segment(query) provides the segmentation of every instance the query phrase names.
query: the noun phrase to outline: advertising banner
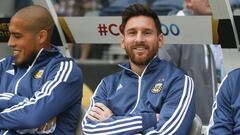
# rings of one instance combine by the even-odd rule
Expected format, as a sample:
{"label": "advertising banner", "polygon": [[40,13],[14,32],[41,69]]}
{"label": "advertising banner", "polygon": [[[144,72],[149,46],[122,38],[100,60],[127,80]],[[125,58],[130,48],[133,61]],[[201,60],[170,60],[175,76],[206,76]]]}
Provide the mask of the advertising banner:
{"label": "advertising banner", "polygon": [[[94,43],[98,44],[105,43],[120,43],[120,36],[119,27],[121,23],[121,17],[116,17],[64,17],[64,19],[60,19],[60,24],[66,24],[63,28],[63,32],[72,32],[66,35],[73,34],[69,36],[74,38],[67,41],[71,41],[73,40],[77,43]],[[165,39],[164,37],[165,44],[209,44],[213,42],[212,37],[212,29],[211,16],[186,16],[182,17],[176,16],[159,16],[162,23],[162,29]]]}

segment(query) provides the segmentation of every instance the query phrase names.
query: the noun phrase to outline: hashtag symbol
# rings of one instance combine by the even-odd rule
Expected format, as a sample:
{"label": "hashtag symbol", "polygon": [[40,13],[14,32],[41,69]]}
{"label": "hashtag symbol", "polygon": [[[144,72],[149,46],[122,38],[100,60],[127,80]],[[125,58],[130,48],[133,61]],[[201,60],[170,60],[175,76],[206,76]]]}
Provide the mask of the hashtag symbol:
{"label": "hashtag symbol", "polygon": [[106,36],[108,31],[107,30],[107,26],[104,24],[99,24],[97,28],[98,28],[98,32],[100,33],[100,36],[104,36],[102,35]]}

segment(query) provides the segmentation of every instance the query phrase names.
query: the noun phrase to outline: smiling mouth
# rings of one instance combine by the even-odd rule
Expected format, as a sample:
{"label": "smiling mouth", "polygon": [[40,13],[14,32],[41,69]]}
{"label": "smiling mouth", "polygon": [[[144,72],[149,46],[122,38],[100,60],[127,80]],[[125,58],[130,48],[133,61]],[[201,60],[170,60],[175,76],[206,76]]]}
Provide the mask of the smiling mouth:
{"label": "smiling mouth", "polygon": [[147,50],[147,48],[142,46],[140,47],[141,46],[133,48],[135,51],[139,52],[143,52]]}
{"label": "smiling mouth", "polygon": [[13,55],[15,56],[17,55],[22,51],[18,50],[13,50]]}
{"label": "smiling mouth", "polygon": [[138,47],[140,48],[135,48],[136,50],[141,51],[145,50],[145,48],[143,47]]}

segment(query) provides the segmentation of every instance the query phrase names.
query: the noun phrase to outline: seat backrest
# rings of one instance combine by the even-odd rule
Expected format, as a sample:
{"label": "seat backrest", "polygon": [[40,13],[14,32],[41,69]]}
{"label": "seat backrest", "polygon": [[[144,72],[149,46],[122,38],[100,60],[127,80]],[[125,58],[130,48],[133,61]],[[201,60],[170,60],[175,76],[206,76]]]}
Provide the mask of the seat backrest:
{"label": "seat backrest", "polygon": [[202,126],[202,122],[199,116],[196,114],[192,124],[191,129],[189,133],[189,135],[201,135]]}

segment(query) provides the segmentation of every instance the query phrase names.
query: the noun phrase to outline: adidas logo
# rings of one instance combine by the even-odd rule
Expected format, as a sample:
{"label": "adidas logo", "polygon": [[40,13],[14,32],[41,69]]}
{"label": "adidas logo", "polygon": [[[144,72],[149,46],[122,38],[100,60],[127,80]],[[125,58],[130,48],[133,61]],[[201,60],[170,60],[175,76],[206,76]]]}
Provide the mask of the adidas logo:
{"label": "adidas logo", "polygon": [[12,70],[7,70],[6,72],[12,75],[15,75],[15,73],[14,69],[10,69]]}
{"label": "adidas logo", "polygon": [[117,91],[118,91],[122,88],[123,88],[122,84],[119,84],[116,90]]}

